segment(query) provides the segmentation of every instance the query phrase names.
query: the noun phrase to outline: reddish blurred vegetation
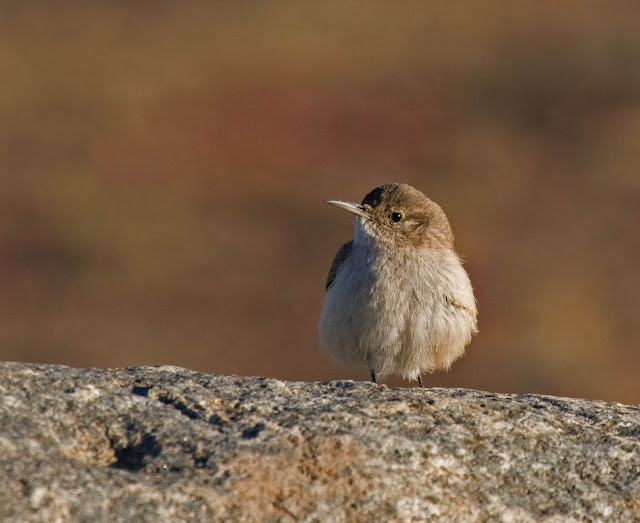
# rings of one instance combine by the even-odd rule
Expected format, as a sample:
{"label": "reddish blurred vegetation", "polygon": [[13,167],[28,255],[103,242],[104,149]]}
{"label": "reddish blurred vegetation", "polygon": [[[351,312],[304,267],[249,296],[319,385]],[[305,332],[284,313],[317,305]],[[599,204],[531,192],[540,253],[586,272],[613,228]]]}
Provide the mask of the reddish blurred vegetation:
{"label": "reddish blurred vegetation", "polygon": [[636,2],[505,3],[381,2],[346,4],[339,2],[68,2],[6,2],[0,17],[0,358],[88,366],[174,364],[208,372],[261,375],[294,380],[367,379],[367,371],[338,369],[317,346],[316,333],[326,274],[336,249],[352,235],[349,216],[322,204],[328,198],[360,200],[369,189],[388,181],[407,181],[425,192],[446,209],[478,295],[481,332],[450,373],[427,377],[428,385],[469,387],[494,391],[533,392],[640,403],[640,8]]}

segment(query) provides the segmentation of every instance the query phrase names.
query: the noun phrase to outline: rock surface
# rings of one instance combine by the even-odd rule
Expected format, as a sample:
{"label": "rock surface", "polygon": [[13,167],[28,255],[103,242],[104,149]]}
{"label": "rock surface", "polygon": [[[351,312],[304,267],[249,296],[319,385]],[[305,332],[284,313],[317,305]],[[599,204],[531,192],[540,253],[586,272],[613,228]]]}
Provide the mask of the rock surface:
{"label": "rock surface", "polygon": [[436,520],[475,521],[640,521],[640,407],[600,402],[540,396],[496,394],[456,389],[390,389],[375,384],[344,381],[325,383],[291,383],[272,379],[206,375],[175,367],[133,368],[105,370],[13,363],[0,363],[0,462],[3,483],[0,492],[0,521],[134,521],[231,520],[388,521]]}

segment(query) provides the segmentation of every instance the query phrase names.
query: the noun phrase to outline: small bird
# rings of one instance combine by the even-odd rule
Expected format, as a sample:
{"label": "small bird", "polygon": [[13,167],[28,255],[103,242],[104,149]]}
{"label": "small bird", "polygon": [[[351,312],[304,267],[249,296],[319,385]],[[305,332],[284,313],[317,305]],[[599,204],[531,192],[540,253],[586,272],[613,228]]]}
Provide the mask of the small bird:
{"label": "small bird", "polygon": [[373,382],[390,374],[397,374],[406,379],[417,380],[422,387],[421,373],[447,369],[461,356],[477,329],[477,307],[470,281],[454,249],[452,229],[442,208],[418,190],[406,184],[389,183],[374,189],[365,196],[361,204],[332,200],[325,202],[355,214],[354,239],[344,244],[335,257],[326,281],[326,293],[319,326],[319,342],[327,348],[333,359],[344,365],[367,364]]}

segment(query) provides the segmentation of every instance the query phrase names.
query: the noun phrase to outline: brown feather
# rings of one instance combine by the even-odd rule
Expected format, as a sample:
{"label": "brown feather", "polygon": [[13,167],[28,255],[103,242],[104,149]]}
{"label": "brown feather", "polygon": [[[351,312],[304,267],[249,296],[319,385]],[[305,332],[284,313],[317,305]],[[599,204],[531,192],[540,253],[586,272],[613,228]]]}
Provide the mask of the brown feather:
{"label": "brown feather", "polygon": [[339,250],[336,255],[334,259],[331,267],[328,274],[326,282],[326,290],[328,290],[334,281],[338,271],[342,264],[346,260],[350,253],[353,247],[353,239],[343,245]]}

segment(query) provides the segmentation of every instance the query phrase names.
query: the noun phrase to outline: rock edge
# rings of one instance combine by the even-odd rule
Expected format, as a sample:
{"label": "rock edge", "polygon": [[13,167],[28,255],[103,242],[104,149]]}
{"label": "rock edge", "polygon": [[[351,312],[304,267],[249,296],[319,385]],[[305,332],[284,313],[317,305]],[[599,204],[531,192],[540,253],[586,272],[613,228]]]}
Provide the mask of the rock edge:
{"label": "rock edge", "polygon": [[4,483],[0,493],[0,519],[20,521],[198,521],[251,520],[368,521],[394,520],[529,521],[640,521],[640,407],[605,402],[534,395],[495,394],[461,389],[390,389],[375,384],[346,381],[323,383],[286,382],[270,379],[203,374],[176,367],[140,367],[100,370],[39,364],[0,363],[0,460]]}

